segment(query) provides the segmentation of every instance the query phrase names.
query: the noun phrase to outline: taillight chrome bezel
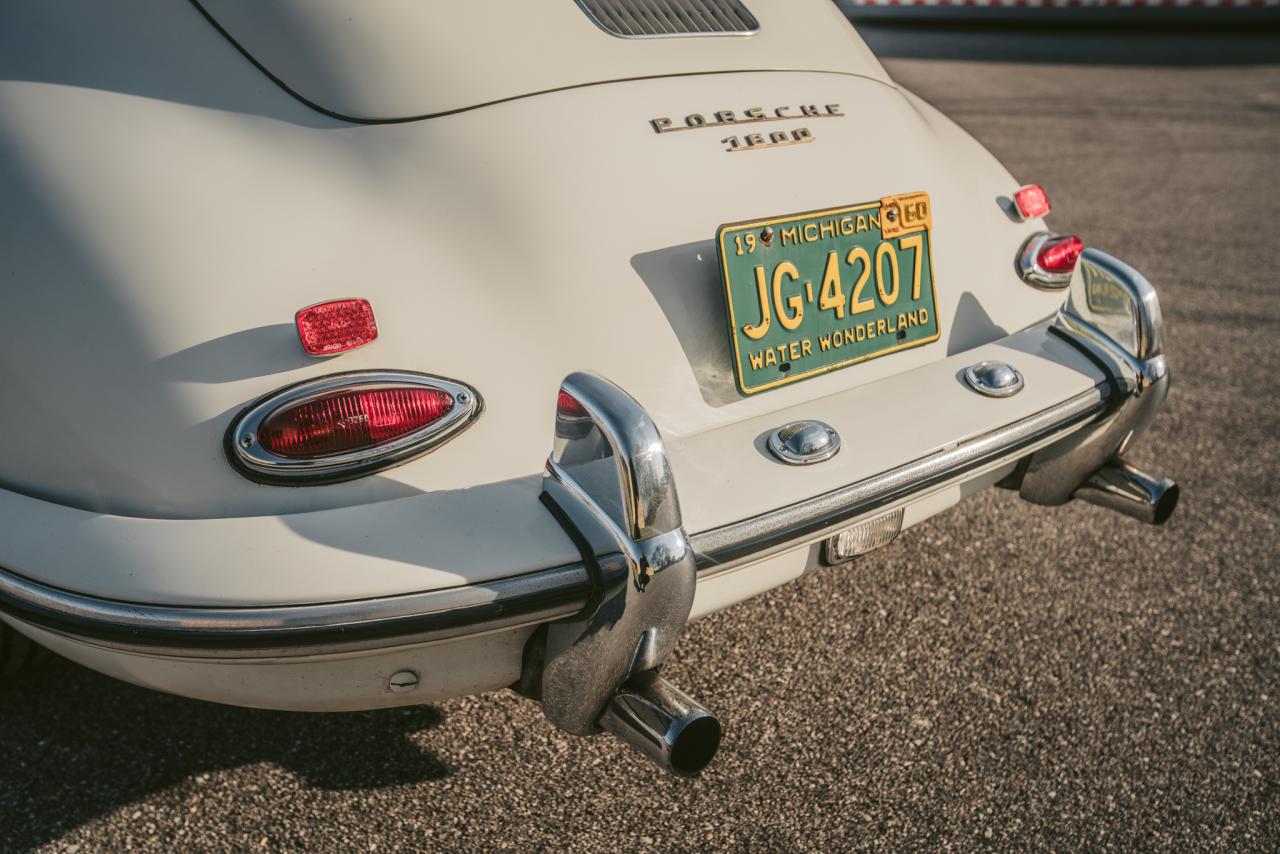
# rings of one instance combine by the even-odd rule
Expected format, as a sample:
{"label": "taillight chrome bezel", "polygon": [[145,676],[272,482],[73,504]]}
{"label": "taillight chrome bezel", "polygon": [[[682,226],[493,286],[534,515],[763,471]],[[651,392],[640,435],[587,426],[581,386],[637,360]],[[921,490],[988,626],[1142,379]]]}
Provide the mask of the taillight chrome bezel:
{"label": "taillight chrome bezel", "polygon": [[[453,438],[473,423],[483,409],[483,400],[474,388],[458,381],[421,373],[404,371],[369,370],[339,373],[301,382],[272,392],[253,402],[233,419],[225,435],[224,444],[228,460],[240,474],[253,481],[277,485],[313,485],[351,480],[408,461],[431,451]],[[455,404],[448,412],[430,424],[376,446],[343,453],[303,458],[281,456],[265,448],[257,438],[263,423],[281,408],[302,405],[333,393],[392,388],[408,386],[435,389],[449,394]]]}
{"label": "taillight chrome bezel", "polygon": [[1070,284],[1074,271],[1066,272],[1055,272],[1047,270],[1039,264],[1039,256],[1046,244],[1061,240],[1070,239],[1071,235],[1064,235],[1047,232],[1040,232],[1029,238],[1020,251],[1017,258],[1017,268],[1022,280],[1035,287],[1050,290],[1063,290]]}

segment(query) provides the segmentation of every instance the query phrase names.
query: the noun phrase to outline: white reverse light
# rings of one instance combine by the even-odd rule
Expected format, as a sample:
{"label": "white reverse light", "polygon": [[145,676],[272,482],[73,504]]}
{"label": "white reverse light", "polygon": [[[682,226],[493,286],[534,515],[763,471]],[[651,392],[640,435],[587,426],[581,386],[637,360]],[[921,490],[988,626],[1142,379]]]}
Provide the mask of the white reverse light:
{"label": "white reverse light", "polygon": [[829,565],[839,564],[888,544],[896,538],[901,530],[904,513],[903,507],[864,521],[824,541],[823,562]]}

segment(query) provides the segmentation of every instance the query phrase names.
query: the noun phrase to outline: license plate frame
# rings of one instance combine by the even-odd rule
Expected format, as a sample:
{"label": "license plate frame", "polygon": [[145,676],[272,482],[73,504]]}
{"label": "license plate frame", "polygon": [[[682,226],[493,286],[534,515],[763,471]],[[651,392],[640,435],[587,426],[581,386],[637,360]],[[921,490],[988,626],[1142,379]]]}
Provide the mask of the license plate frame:
{"label": "license plate frame", "polygon": [[737,388],[744,397],[939,340],[942,331],[936,308],[931,200],[926,192],[914,192],[851,205],[720,225],[716,237]]}

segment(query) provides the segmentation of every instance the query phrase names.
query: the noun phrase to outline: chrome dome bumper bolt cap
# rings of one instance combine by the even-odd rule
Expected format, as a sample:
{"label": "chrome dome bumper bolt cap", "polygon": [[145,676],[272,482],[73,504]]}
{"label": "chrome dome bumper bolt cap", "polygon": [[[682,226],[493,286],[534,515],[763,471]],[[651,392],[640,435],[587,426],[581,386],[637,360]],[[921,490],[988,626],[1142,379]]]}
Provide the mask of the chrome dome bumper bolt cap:
{"label": "chrome dome bumper bolt cap", "polygon": [[983,361],[967,368],[964,373],[965,382],[974,390],[984,395],[994,397],[1009,397],[1019,392],[1024,387],[1024,379],[1021,373],[1007,363],[999,361]]}
{"label": "chrome dome bumper bolt cap", "polygon": [[783,462],[794,465],[805,465],[819,462],[829,459],[839,451],[841,442],[839,435],[836,430],[823,422],[814,420],[803,420],[789,423],[773,431],[769,436],[767,444],[772,454]]}

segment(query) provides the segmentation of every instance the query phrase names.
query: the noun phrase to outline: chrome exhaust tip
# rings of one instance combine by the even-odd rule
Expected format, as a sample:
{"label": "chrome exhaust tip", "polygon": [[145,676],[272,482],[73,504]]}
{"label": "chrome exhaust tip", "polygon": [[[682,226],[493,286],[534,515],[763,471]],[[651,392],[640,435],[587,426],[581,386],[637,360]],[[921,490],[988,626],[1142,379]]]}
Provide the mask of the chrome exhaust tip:
{"label": "chrome exhaust tip", "polygon": [[1180,488],[1172,479],[1153,477],[1119,460],[1115,460],[1103,466],[1074,491],[1072,497],[1099,506],[1114,510],[1153,525],[1161,525],[1170,518],[1178,502]]}
{"label": "chrome exhaust tip", "polygon": [[713,759],[721,742],[722,729],[718,719],[706,709],[651,670],[634,677],[623,684],[599,720],[600,727],[618,737],[664,769],[681,777],[696,777]]}

